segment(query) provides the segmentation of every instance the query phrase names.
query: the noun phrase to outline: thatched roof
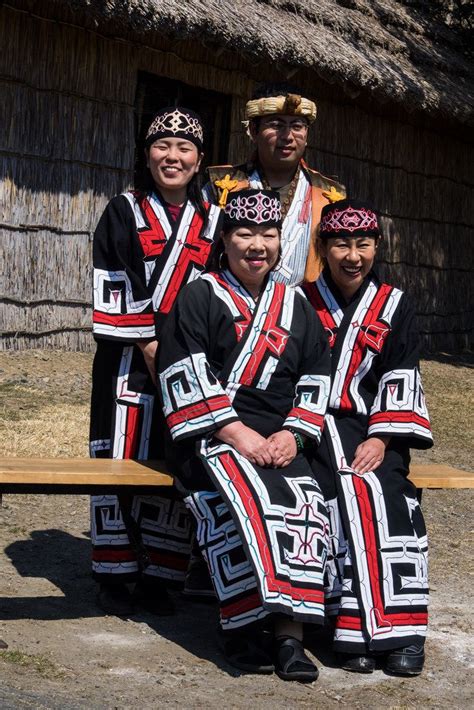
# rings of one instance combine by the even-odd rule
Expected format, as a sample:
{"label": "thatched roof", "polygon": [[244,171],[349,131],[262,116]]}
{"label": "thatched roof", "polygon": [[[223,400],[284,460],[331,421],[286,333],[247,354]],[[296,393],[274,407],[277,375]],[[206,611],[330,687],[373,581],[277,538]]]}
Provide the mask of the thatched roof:
{"label": "thatched roof", "polygon": [[468,50],[467,31],[458,26],[448,26],[444,7],[448,5],[465,8],[464,0],[449,3],[438,0],[418,2],[410,0],[94,0],[63,0],[63,4],[81,9],[141,34],[155,33],[211,41],[227,49],[297,68],[305,68],[315,71],[323,80],[341,87],[351,95],[368,94],[377,102],[394,102],[411,111],[419,111],[463,123],[472,122],[474,101],[473,62]]}

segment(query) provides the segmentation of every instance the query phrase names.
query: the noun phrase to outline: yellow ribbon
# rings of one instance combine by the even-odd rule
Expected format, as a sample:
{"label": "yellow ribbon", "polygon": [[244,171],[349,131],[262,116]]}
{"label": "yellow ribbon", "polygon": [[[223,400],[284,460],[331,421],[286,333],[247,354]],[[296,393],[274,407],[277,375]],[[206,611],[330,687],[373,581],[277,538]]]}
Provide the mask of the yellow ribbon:
{"label": "yellow ribbon", "polygon": [[224,208],[227,202],[228,193],[234,189],[238,184],[238,180],[231,180],[230,174],[226,174],[223,179],[217,180],[215,182],[216,187],[221,191],[220,194],[218,204],[220,208]]}
{"label": "yellow ribbon", "polygon": [[329,191],[323,191],[322,194],[325,198],[329,200],[330,203],[332,203],[345,199],[345,195],[340,192],[333,186],[332,185]]}

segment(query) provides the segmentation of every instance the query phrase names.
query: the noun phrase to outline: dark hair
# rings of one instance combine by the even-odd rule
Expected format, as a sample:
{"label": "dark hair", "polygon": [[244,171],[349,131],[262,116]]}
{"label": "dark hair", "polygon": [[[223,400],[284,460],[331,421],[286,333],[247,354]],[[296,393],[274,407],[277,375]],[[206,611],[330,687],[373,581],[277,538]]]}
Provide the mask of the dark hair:
{"label": "dark hair", "polygon": [[276,96],[285,96],[288,94],[295,94],[302,95],[301,89],[295,85],[287,82],[266,82],[258,85],[254,90],[251,97],[252,100]]}
{"label": "dark hair", "polygon": [[[203,225],[202,230],[206,229],[208,218],[208,213],[206,209],[202,195],[202,177],[200,172],[194,174],[190,181],[187,185],[186,192],[187,197],[193,205],[197,212],[203,220]],[[158,189],[153,179],[150,171],[145,165],[136,180],[136,188],[138,192],[143,194],[154,191]],[[149,153],[149,148],[144,149]]]}
{"label": "dark hair", "polygon": [[[288,82],[266,82],[258,85],[254,90],[251,96],[251,100],[255,100],[275,96],[285,96],[288,94],[296,94],[302,96],[303,94],[301,88]],[[262,116],[251,118],[251,122],[257,132],[258,132]],[[303,115],[301,118],[308,122],[306,118]]]}

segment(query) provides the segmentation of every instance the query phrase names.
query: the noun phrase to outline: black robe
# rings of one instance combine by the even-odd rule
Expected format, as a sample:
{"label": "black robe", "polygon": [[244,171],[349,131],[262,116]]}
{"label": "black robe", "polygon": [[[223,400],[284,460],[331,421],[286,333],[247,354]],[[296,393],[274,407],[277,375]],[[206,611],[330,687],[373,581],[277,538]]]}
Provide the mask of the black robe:
{"label": "black robe", "polygon": [[317,444],[320,440],[329,389],[329,348],[323,329],[308,303],[291,288],[269,280],[256,303],[230,271],[206,274],[182,291],[164,330],[158,358],[163,411],[178,453],[167,460],[189,494],[186,501],[197,521],[197,539],[207,561],[221,607],[221,622],[224,629],[238,628],[258,620],[275,611],[299,620],[322,624],[324,617],[323,584],[329,523],[323,497],[305,456],[300,454],[286,468],[276,469],[254,466],[234,448],[213,437],[215,430],[239,420],[265,437],[283,429],[293,429]]}
{"label": "black robe", "polygon": [[[330,339],[332,366],[332,383],[324,436],[313,463],[331,514],[332,546],[328,568],[327,593],[328,611],[336,616],[335,648],[344,652],[384,651],[419,642],[426,635],[428,594],[426,529],[414,486],[408,481],[409,447],[428,448],[432,446],[432,437],[419,370],[418,337],[414,322],[414,312],[406,295],[394,287],[380,282],[372,272],[349,304],[345,302],[326,269],[316,283],[304,286],[304,292],[321,319]],[[356,474],[350,467],[358,446],[370,436],[391,437],[383,462],[376,470],[362,475]]]}
{"label": "black robe", "polygon": [[[108,204],[95,232],[93,248],[94,283],[93,331],[97,346],[93,369],[90,445],[91,456],[144,459],[163,458],[163,422],[155,388],[137,343],[161,337],[161,330],[181,288],[200,274],[207,262],[220,219],[219,208],[207,205],[208,225],[203,229],[203,220],[189,201],[183,207],[177,220],[173,220],[159,194],[126,193],[116,197]],[[158,496],[134,497],[130,502],[132,514],[139,522],[144,543],[152,563],[146,573],[175,581],[183,581],[189,554],[190,522],[179,497],[164,490]],[[91,506],[94,576],[99,580],[133,581],[138,571],[136,552],[129,543],[116,496],[93,496]]]}

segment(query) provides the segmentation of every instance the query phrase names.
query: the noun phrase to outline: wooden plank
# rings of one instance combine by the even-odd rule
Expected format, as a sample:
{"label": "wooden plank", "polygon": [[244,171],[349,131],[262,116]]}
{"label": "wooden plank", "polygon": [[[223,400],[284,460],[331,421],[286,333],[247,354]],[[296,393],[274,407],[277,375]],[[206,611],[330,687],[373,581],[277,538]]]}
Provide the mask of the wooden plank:
{"label": "wooden plank", "polygon": [[[23,485],[98,486],[169,486],[173,482],[163,461],[143,461],[108,459],[10,458],[0,458],[0,485]],[[432,464],[412,464],[409,478],[417,488],[474,488],[474,473],[457,469],[448,465]]]}
{"label": "wooden plank", "polygon": [[167,474],[164,462],[158,461],[146,461],[142,462],[130,460],[104,459],[78,459],[0,458],[0,484],[34,485],[39,484],[54,485],[109,486],[113,485],[124,486],[168,486],[172,484],[172,478]]}
{"label": "wooden plank", "polygon": [[466,488],[474,488],[474,472],[460,470],[447,465],[435,464],[412,464],[410,467],[410,473],[409,478],[417,488],[453,488],[457,489]]}

